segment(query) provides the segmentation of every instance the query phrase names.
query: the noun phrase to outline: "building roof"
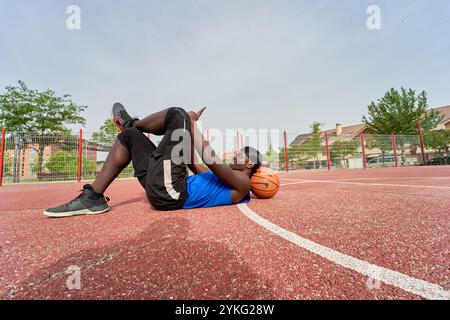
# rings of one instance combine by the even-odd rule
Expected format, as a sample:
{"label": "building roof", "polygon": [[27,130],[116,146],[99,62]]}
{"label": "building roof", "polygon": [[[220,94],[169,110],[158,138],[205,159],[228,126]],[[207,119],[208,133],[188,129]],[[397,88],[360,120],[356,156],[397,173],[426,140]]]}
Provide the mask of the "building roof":
{"label": "building roof", "polygon": [[[339,137],[352,138],[353,138],[358,135],[366,129],[366,125],[364,124],[355,124],[357,125],[352,125],[344,127],[342,127],[342,131],[339,135]],[[335,128],[336,129],[326,130],[329,136],[338,136],[337,133],[337,129]],[[323,136],[325,131],[323,131]]]}
{"label": "building roof", "polygon": [[[337,136],[337,128],[321,131],[321,135],[322,139],[325,135],[325,132],[327,132],[330,141],[341,139],[352,139],[357,136],[366,129],[366,124],[355,124],[357,125],[344,126],[342,128],[342,132]],[[308,133],[309,134],[301,134],[296,137],[290,144],[290,146],[297,145],[302,145],[308,141],[312,134]]]}
{"label": "building roof", "polygon": [[297,145],[301,145],[307,141],[310,138],[312,134],[310,133],[306,134],[301,134],[297,136],[296,137],[290,144],[290,146]]}
{"label": "building roof", "polygon": [[446,123],[446,122],[450,121],[450,105],[448,106],[446,106],[433,109],[436,110],[443,114],[443,118],[442,123]]}
{"label": "building roof", "polygon": [[[336,128],[332,129],[323,131],[321,133],[322,138],[325,134],[325,131],[327,132],[330,140],[332,142],[339,139],[352,139],[357,136],[367,128],[365,124],[356,124],[353,125],[342,127],[342,132],[338,135],[336,134],[337,130]],[[308,141],[311,136],[311,132],[306,134],[301,134],[296,137],[290,144],[290,146],[297,145],[302,145]],[[441,123],[445,123],[450,122],[450,105],[433,109],[436,110],[443,114],[443,119]]]}

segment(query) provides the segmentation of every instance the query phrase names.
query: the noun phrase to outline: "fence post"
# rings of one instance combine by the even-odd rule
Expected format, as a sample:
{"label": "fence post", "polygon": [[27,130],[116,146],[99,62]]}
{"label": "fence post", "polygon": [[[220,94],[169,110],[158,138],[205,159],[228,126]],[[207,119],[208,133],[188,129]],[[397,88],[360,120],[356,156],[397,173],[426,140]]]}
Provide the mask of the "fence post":
{"label": "fence post", "polygon": [[420,120],[418,118],[416,122],[418,131],[419,138],[421,150],[422,158],[422,165],[426,165],[425,154],[423,139],[422,132],[420,124]]}
{"label": "fence post", "polygon": [[245,147],[245,142],[244,137],[242,132],[239,133],[240,137],[240,147],[241,149]]}
{"label": "fence post", "polygon": [[399,167],[398,166],[397,150],[396,145],[396,138],[394,133],[392,133],[392,141],[394,156],[395,168]]}
{"label": "fence post", "polygon": [[287,135],[285,130],[284,133],[284,148],[285,164],[285,168],[286,172],[289,172],[289,161],[288,157],[287,140]]}
{"label": "fence post", "polygon": [[329,132],[325,131],[326,150],[327,158],[327,164],[328,170],[329,172],[331,168],[330,157],[329,144],[328,137],[328,133]]}
{"label": "fence post", "polygon": [[362,132],[360,136],[361,138],[362,151],[363,157],[363,168],[366,169],[367,167],[366,159],[365,144],[364,134]]}
{"label": "fence post", "polygon": [[82,152],[83,138],[82,129],[79,130],[78,149],[78,164],[77,177],[77,181],[79,182],[81,181],[82,165]]}
{"label": "fence post", "polygon": [[[240,131],[241,130],[236,130],[236,140],[237,150],[240,150],[242,147],[242,135]],[[208,134],[209,136],[209,133]]]}
{"label": "fence post", "polygon": [[240,131],[238,131],[239,143],[239,150],[242,149],[243,146],[242,135]]}
{"label": "fence post", "polygon": [[4,128],[2,128],[1,137],[0,156],[0,186],[2,186],[3,173],[4,161],[4,155],[6,135],[6,129]]}

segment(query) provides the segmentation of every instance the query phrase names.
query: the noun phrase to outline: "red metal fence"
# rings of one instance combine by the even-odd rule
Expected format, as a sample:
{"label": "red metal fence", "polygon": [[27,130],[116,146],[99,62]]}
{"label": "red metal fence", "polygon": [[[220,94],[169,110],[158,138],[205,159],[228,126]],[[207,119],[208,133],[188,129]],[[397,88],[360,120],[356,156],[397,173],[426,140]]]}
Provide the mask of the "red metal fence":
{"label": "red metal fence", "polygon": [[1,136],[0,155],[0,186],[2,185],[3,179],[4,158],[4,154],[6,138],[6,129],[4,128],[2,128]]}
{"label": "red metal fence", "polygon": [[280,164],[282,170],[290,169],[291,170],[314,169],[325,169],[329,170],[341,168],[350,169],[364,169],[378,167],[392,167],[407,166],[426,165],[428,160],[432,159],[439,156],[436,150],[424,147],[423,140],[417,135],[387,135],[359,134],[355,136],[331,136],[324,131],[320,145],[312,145],[309,141],[308,137],[302,138],[295,134],[288,134],[287,141],[294,141],[283,146],[284,154],[283,160]]}
{"label": "red metal fence", "polygon": [[[352,136],[331,134],[323,132],[319,141],[312,143],[311,135],[279,131],[274,134],[261,135],[256,132],[238,130],[218,138],[208,130],[205,135],[219,154],[222,154],[225,161],[232,159],[233,151],[247,145],[253,145],[263,153],[267,166],[279,171],[321,169],[331,170],[336,169],[363,169],[377,167],[392,167],[426,165],[428,160],[438,156],[437,151],[427,148],[420,134],[416,135],[381,135],[359,134]],[[99,139],[92,134],[81,130],[74,134],[57,134],[41,135],[33,133],[11,133],[2,128],[0,151],[0,183],[42,182],[47,181],[71,181],[92,180],[98,174],[115,139],[114,135],[106,139]],[[133,170],[131,164],[118,177],[133,177]],[[157,144],[162,137],[146,135],[153,143]]]}

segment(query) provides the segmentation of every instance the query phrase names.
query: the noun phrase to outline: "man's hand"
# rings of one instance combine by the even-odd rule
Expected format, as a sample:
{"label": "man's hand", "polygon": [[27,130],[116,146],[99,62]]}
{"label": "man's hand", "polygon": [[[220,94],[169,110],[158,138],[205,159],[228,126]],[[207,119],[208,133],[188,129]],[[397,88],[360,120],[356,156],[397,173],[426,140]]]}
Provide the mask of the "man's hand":
{"label": "man's hand", "polygon": [[191,120],[195,122],[196,121],[198,121],[202,114],[206,108],[207,107],[203,107],[202,109],[197,112],[192,111],[188,112],[188,114]]}
{"label": "man's hand", "polygon": [[[196,121],[191,121],[191,135],[192,133],[191,141],[195,149],[201,157],[201,158],[211,171],[224,183],[231,187],[231,202],[235,204],[241,201],[250,191],[250,179],[245,173],[233,170],[220,159],[214,151],[208,141],[205,139],[197,126]],[[192,119],[198,119],[204,110],[204,108],[197,113],[194,112],[190,113],[190,117],[195,117]],[[205,168],[192,168],[200,172],[206,171]],[[193,158],[194,152],[191,153]],[[201,171],[197,169],[203,169]]]}

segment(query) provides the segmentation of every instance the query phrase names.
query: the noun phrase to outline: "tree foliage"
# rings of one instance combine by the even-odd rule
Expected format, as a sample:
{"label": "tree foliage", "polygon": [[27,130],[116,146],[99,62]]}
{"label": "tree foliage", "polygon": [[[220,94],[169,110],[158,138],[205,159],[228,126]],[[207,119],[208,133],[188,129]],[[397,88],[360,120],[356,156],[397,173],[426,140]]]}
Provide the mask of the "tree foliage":
{"label": "tree foliage", "polygon": [[437,126],[442,119],[442,115],[437,110],[430,110],[427,104],[427,94],[423,91],[417,95],[413,89],[406,89],[402,87],[399,92],[393,88],[388,91],[385,95],[376,102],[372,102],[368,107],[368,116],[363,116],[362,120],[367,126],[371,133],[380,134],[389,134],[393,133],[407,135],[417,134],[417,120],[419,120],[421,127],[425,132],[430,130]]}
{"label": "tree foliage", "polygon": [[[315,121],[310,127],[312,132],[311,134],[305,143],[292,145],[288,149],[288,159],[290,163],[305,164],[309,160],[314,159],[315,168],[319,160],[319,156],[323,151],[322,143],[321,138],[321,124]],[[285,161],[284,149],[282,149],[279,154],[279,159],[280,163],[284,163]]]}
{"label": "tree foliage", "polygon": [[[386,156],[386,153],[391,152],[393,152],[392,136],[390,135],[367,135],[365,140],[366,142],[366,147],[369,149],[376,149],[376,148],[380,150],[382,155],[382,159],[384,160]],[[404,143],[406,143],[402,137],[398,137],[397,142]]]}
{"label": "tree foliage", "polygon": [[318,122],[314,122],[310,125],[311,131],[311,136],[308,140],[304,146],[305,153],[309,156],[314,157],[316,157],[318,153],[322,152],[321,139],[321,124]]}
{"label": "tree foliage", "polygon": [[434,150],[438,151],[439,155],[443,156],[442,155],[443,152],[448,154],[450,146],[450,130],[436,130],[438,131],[434,131],[426,132],[424,135],[424,145],[428,148],[434,149]]}
{"label": "tree foliage", "polygon": [[347,141],[337,140],[330,146],[330,159],[333,163],[334,162],[338,161],[343,163],[343,164],[345,168],[345,163],[344,161],[347,156],[357,155],[357,151],[358,145],[357,141],[351,140]]}
{"label": "tree foliage", "polygon": [[[63,133],[67,134],[69,132],[68,125],[73,124],[85,124],[85,119],[80,115],[87,107],[83,105],[79,105],[73,102],[70,95],[57,96],[55,92],[49,89],[41,91],[28,88],[25,82],[19,80],[17,86],[6,86],[6,92],[0,95],[0,126],[5,127],[11,132],[16,145],[26,143],[36,144],[39,146],[35,149],[39,156],[37,169],[39,180],[41,175],[43,163],[43,149],[52,142],[54,136]],[[24,136],[20,136],[20,132],[34,133],[34,136],[28,136],[26,141],[22,141]]]}
{"label": "tree foliage", "polygon": [[[51,173],[70,175],[74,176],[77,174],[78,166],[78,157],[74,153],[65,151],[59,151],[54,153],[45,164],[45,168]],[[96,171],[96,163],[83,157],[82,161],[83,165],[83,172],[87,172],[91,173]]]}
{"label": "tree foliage", "polygon": [[5,176],[9,176],[12,174],[13,168],[13,160],[9,153],[5,152],[4,154],[3,165],[3,170],[5,174]]}
{"label": "tree foliage", "polygon": [[[304,148],[304,146],[297,145],[293,145],[288,147],[287,152],[288,150],[288,160],[290,164],[297,163],[303,163],[306,159],[306,154]],[[280,164],[283,165],[285,164],[285,149],[283,148],[278,155]]]}
{"label": "tree foliage", "polygon": [[97,132],[94,132],[92,136],[92,140],[97,144],[104,147],[108,147],[112,146],[112,145],[116,139],[117,136],[120,131],[111,119],[107,119]]}
{"label": "tree foliage", "polygon": [[[265,153],[264,157],[264,161],[270,163],[272,163],[276,161],[276,159],[280,157],[277,151],[274,149],[272,144],[270,144],[269,147],[268,151]],[[284,155],[283,156],[284,158]]]}
{"label": "tree foliage", "polygon": [[71,99],[70,95],[57,96],[54,91],[49,89],[42,91],[29,89],[23,81],[18,81],[18,86],[6,86],[6,92],[0,95],[0,126],[6,127],[11,132],[33,132],[43,134],[48,134],[58,132],[66,132],[68,124],[85,124],[85,119],[80,114],[88,107],[81,105],[75,104]]}
{"label": "tree foliage", "polygon": [[300,152],[300,153],[304,153],[307,157],[312,158],[316,161],[314,167],[319,160],[318,158],[321,153],[322,153],[323,149],[321,143],[321,124],[318,122],[314,122],[310,125],[311,131],[311,136],[305,144],[301,147]]}

